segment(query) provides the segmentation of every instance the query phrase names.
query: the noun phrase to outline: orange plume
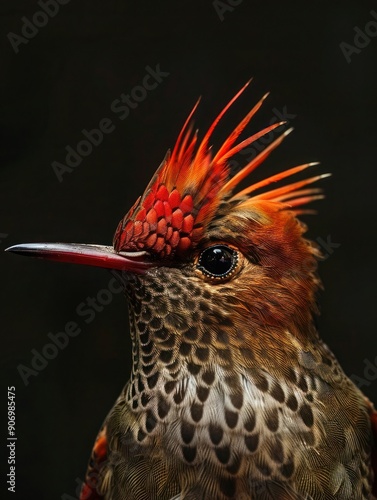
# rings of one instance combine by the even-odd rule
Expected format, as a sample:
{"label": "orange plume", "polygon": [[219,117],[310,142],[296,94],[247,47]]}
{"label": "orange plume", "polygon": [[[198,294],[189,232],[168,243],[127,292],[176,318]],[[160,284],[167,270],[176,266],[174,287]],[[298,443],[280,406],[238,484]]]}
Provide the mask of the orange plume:
{"label": "orange plume", "polygon": [[232,177],[227,161],[249,145],[284,124],[276,123],[236,144],[237,140],[252,118],[260,108],[268,94],[262,97],[259,101],[246,115],[222,144],[217,153],[213,154],[209,142],[219,122],[238,97],[242,94],[250,82],[248,83],[229,101],[213,122],[201,142],[197,146],[198,134],[193,132],[192,119],[199,103],[199,99],[189,115],[179,135],[172,152],[168,152],[164,160],[154,175],[145,192],[119,224],[114,237],[114,247],[118,252],[132,250],[145,250],[162,257],[180,254],[195,246],[202,236],[206,226],[214,216],[221,202],[225,200],[239,201],[244,206],[264,200],[281,204],[286,208],[290,208],[296,213],[303,213],[302,209],[296,208],[322,197],[319,189],[305,187],[327,175],[316,176],[257,194],[244,200],[252,193],[304,170],[315,164],[309,163],[292,168],[267,178],[235,194],[234,190],[238,184],[261,164],[292,130],[291,128],[280,135],[251,161]]}

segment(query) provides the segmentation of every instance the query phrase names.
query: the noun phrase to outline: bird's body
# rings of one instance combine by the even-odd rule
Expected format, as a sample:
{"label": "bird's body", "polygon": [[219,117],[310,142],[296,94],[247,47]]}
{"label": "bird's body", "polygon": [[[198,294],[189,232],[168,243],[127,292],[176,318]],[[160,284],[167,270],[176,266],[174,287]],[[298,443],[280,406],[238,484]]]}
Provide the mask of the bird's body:
{"label": "bird's body", "polygon": [[[105,422],[107,456],[93,475],[100,483],[104,498],[138,500],[156,499],[169,500],[179,493],[179,498],[195,499],[369,499],[371,475],[369,460],[371,441],[369,412],[365,399],[344,374],[328,348],[319,339],[313,329],[310,342],[302,343],[288,330],[284,332],[271,326],[261,331],[250,329],[232,320],[232,309],[237,301],[237,295],[226,285],[218,287],[216,297],[202,283],[192,284],[189,272],[187,277],[160,269],[129,284],[130,313],[134,343],[134,366],[132,377]],[[154,289],[153,300],[146,300]],[[190,311],[190,315],[185,314],[186,306]]]}
{"label": "bird's body", "polygon": [[[302,345],[292,333],[277,331],[272,328],[259,332],[248,330],[233,322],[230,313],[232,302],[229,289],[218,289],[224,298],[230,297],[228,308],[211,301],[211,292],[199,285],[190,287],[183,277],[179,286],[169,288],[171,276],[161,272],[139,282],[137,286],[141,309],[139,313],[131,312],[133,327],[135,341],[134,368],[132,378],[106,420],[107,455],[97,472],[104,498],[129,500],[154,499],[169,500],[179,493],[181,498],[193,500],[206,499],[370,499],[370,420],[365,399],[346,377],[330,352],[319,340]],[[195,318],[179,325],[180,335],[170,334],[171,320],[165,323],[173,296],[182,298],[173,307],[178,310],[188,305]],[[151,287],[160,291],[147,306],[143,298]],[[162,304],[167,308],[165,318],[146,322],[146,317],[156,318]],[[244,342],[247,336],[252,337],[253,347]]]}
{"label": "bird's body", "polygon": [[[225,500],[229,499],[292,500],[369,500],[373,498],[372,452],[374,447],[372,426],[376,429],[377,417],[370,402],[346,376],[328,347],[321,341],[313,321],[316,310],[315,296],[320,283],[315,271],[319,250],[302,236],[306,227],[295,217],[304,211],[301,206],[320,197],[319,190],[309,185],[324,176],[317,176],[265,190],[268,185],[305,170],[312,164],[301,165],[270,177],[234,194],[235,187],[267,157],[286,135],[277,138],[233,177],[227,160],[248,145],[283,124],[276,124],[235,145],[237,139],[263,100],[251,110],[214,154],[207,144],[218,122],[243,88],[218,116],[200,144],[190,128],[191,113],[171,154],[166,157],[145,191],[119,225],[114,238],[114,251],[90,248],[90,263],[115,268],[127,295],[133,351],[132,376],[106,419],[95,444],[80,500]],[[36,249],[28,245],[13,248],[20,253],[33,253],[68,261],[84,262],[83,247],[69,251],[61,246]]]}

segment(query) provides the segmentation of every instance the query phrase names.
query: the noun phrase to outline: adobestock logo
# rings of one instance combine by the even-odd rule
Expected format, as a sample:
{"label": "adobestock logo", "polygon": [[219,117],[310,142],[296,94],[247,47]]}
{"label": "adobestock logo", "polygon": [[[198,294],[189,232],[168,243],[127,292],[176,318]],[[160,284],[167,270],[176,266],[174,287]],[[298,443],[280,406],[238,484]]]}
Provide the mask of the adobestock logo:
{"label": "adobestock logo", "polygon": [[34,13],[31,19],[28,19],[25,15],[20,19],[23,23],[21,30],[21,35],[11,32],[6,35],[15,53],[18,54],[20,50],[20,45],[27,45],[39,32],[39,30],[47,25],[50,19],[55,17],[60,10],[60,6],[68,4],[71,0],[40,0],[36,3],[43,10],[39,10]]}
{"label": "adobestock logo", "polygon": [[[63,351],[67,348],[71,340],[81,334],[82,330],[76,317],[74,322],[71,320],[66,322],[64,329],[56,333],[49,332],[47,335],[48,341],[37,349],[35,347],[30,351],[31,357],[27,363],[18,364],[17,370],[25,386],[28,386],[30,382],[29,378],[38,376],[49,364],[53,360]],[[89,296],[83,301],[78,304],[75,310],[76,316],[83,319],[84,323],[89,324],[96,318],[97,314],[102,312],[112,301],[114,296],[123,292],[123,287],[119,284],[119,280],[116,273],[110,271],[113,276],[109,281],[107,287],[100,289],[94,297]]]}
{"label": "adobestock logo", "polygon": [[225,13],[229,12],[233,12],[237,6],[241,4],[243,0],[228,0],[224,1],[220,0],[213,0],[212,4],[221,22],[223,22],[225,18]]}
{"label": "adobestock logo", "polygon": [[355,374],[350,375],[349,377],[357,387],[361,389],[364,387],[370,387],[371,383],[377,380],[377,355],[373,360],[367,359],[367,358],[363,360],[364,367],[363,368],[363,372],[362,376]]}
{"label": "adobestock logo", "polygon": [[363,49],[367,47],[370,43],[372,38],[377,37],[377,12],[371,9],[370,14],[373,19],[368,21],[365,25],[363,29],[357,26],[354,27],[355,34],[353,40],[353,44],[342,41],[339,46],[348,64],[351,62],[351,57],[355,54],[360,54]]}
{"label": "adobestock logo", "polygon": [[[94,149],[102,143],[104,136],[110,134],[116,129],[116,125],[111,118],[105,117],[99,121],[98,127],[90,130],[82,129],[81,132],[83,138],[77,142],[76,146],[67,145],[65,148],[66,153],[65,160],[65,164],[61,161],[56,161],[51,162],[51,166],[59,182],[62,182],[64,174],[73,172],[76,167],[80,165],[84,157],[88,157]],[[137,108],[139,104],[145,100],[150,92],[156,89],[171,73],[162,71],[158,63],[154,68],[149,65],[145,67],[145,73],[139,84],[133,87],[127,94],[121,93],[119,98],[113,100],[110,106],[111,112],[115,114],[119,120],[125,120],[129,115],[132,109]]]}

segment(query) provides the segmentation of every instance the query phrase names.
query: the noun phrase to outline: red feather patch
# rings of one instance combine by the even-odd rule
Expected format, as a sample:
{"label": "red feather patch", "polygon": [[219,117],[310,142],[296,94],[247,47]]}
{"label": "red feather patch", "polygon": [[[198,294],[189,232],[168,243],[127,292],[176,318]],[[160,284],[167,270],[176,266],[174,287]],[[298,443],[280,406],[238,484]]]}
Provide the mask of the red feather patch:
{"label": "red feather patch", "polygon": [[105,428],[100,431],[97,437],[92,453],[85,481],[80,494],[80,500],[103,500],[104,497],[97,492],[97,488],[100,471],[104,463],[107,459],[107,445],[106,430]]}
{"label": "red feather patch", "polygon": [[[199,102],[194,106],[181,131],[171,154],[169,152],[149,184],[145,192],[119,224],[114,237],[114,247],[117,252],[144,250],[163,258],[175,255],[182,255],[189,249],[195,247],[222,201],[231,198],[243,204],[250,193],[294,174],[312,165],[308,164],[293,168],[266,179],[233,196],[233,190],[242,180],[261,164],[284,139],[290,130],[283,133],[250,162],[232,177],[227,161],[233,156],[253,142],[283,124],[279,123],[272,125],[236,144],[238,138],[254,115],[258,111],[267,95],[260,100],[229,135],[216,154],[212,153],[209,141],[220,120],[235,101],[247,87],[249,81],[232,99],[216,117],[200,144],[197,147],[197,134],[192,132],[191,120]],[[271,190],[247,199],[248,203],[258,200],[276,201],[297,213],[303,212],[298,207],[321,197],[318,189],[301,189],[325,176],[317,176],[309,179]]]}

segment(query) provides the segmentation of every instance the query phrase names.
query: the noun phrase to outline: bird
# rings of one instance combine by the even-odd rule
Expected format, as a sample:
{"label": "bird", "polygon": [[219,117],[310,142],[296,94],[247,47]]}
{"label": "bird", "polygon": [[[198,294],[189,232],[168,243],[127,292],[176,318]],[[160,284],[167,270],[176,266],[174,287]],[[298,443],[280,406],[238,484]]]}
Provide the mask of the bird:
{"label": "bird", "polygon": [[[215,151],[210,142],[223,117],[249,85],[248,81],[218,114],[201,140],[192,123],[199,101],[195,104],[178,136],[146,188],[117,226],[112,246],[75,244],[35,243],[16,245],[7,250],[18,254],[111,269],[123,286],[128,305],[132,351],[132,375],[106,418],[95,442],[80,500],[215,500],[244,499],[279,500],[372,499],[377,493],[373,470],[376,466],[377,414],[372,404],[343,372],[340,364],[320,336],[316,326],[318,292],[322,286],[316,270],[322,253],[305,235],[307,229],[301,216],[310,211],[306,205],[323,197],[322,190],[312,186],[327,174],[299,175],[315,167],[315,163],[306,163],[272,174],[241,188],[240,184],[280,145],[290,132],[279,121],[240,141],[240,137],[268,95],[258,101]],[[232,160],[244,149],[266,135],[271,138],[265,148],[241,167]]]}

